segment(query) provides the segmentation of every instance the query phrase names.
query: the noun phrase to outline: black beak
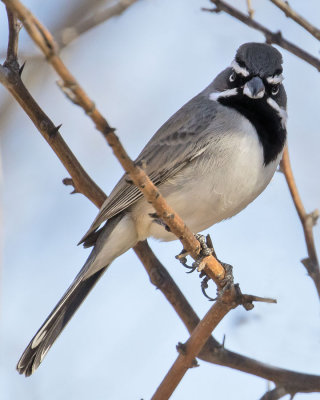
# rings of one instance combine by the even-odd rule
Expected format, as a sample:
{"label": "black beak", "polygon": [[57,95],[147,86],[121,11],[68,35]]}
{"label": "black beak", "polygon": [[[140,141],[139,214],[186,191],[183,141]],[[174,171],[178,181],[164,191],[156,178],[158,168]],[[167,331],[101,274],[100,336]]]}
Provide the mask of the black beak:
{"label": "black beak", "polygon": [[258,99],[263,97],[265,93],[265,87],[261,78],[256,76],[246,83],[243,90],[243,94],[244,94],[253,99]]}

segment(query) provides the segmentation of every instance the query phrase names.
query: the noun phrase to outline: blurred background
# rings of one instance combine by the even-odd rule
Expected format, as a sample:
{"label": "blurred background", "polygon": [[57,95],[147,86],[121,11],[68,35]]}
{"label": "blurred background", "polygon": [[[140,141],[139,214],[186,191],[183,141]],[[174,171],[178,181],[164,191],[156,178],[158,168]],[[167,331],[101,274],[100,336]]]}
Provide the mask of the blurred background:
{"label": "blurred background", "polygon": [[[15,371],[15,366],[22,352],[87,258],[88,251],[76,246],[98,211],[83,195],[69,195],[70,189],[60,182],[68,175],[53,152],[24,113],[4,89],[0,87],[1,189],[1,330],[0,385],[3,399],[115,399],[149,399],[177,356],[175,345],[188,339],[187,331],[161,293],[155,289],[132,250],[116,260],[77,313],[34,375],[26,380]],[[153,134],[177,109],[211,82],[216,75],[230,63],[238,46],[247,41],[265,41],[263,36],[223,13],[216,15],[201,11],[201,7],[211,7],[208,0],[138,0],[119,15],[87,31],[64,47],[61,53],[62,58],[118,134],[129,154],[134,158]],[[208,230],[220,259],[233,265],[235,278],[244,292],[278,299],[278,305],[259,304],[249,313],[240,307],[228,314],[213,334],[220,342],[226,334],[225,347],[276,366],[319,375],[320,334],[319,303],[314,286],[300,261],[307,255],[303,234],[283,175],[277,172],[270,185],[258,199],[239,215]],[[57,76],[22,29],[20,42],[19,61],[26,61],[23,80],[40,105],[56,125],[62,123],[61,134],[89,174],[108,194],[122,174],[122,169],[102,137],[82,110],[67,100],[56,85]],[[319,107],[320,79],[316,69],[280,48],[284,58],[285,85],[288,96],[288,114],[289,149],[297,184],[308,212],[320,206]],[[171,399],[259,399],[267,389],[267,382],[257,377],[200,361],[200,367],[188,371]],[[63,44],[73,39],[72,27],[95,11],[98,16],[108,6],[114,6],[115,2],[78,0],[48,2],[28,0],[24,2]],[[163,244],[150,239],[150,245],[178,284],[201,318],[211,305],[201,293],[198,274],[188,275],[174,257],[182,249],[179,242]],[[314,55],[319,57],[319,43],[269,2],[253,1],[254,17],[272,30],[281,30],[284,36]],[[291,0],[290,5],[314,24],[319,24],[320,2]],[[7,25],[5,7],[0,5],[0,55],[4,62],[7,43]],[[295,399],[319,399],[319,394],[298,394]],[[246,12],[245,0],[232,3]],[[314,229],[316,244],[320,240],[319,227]]]}

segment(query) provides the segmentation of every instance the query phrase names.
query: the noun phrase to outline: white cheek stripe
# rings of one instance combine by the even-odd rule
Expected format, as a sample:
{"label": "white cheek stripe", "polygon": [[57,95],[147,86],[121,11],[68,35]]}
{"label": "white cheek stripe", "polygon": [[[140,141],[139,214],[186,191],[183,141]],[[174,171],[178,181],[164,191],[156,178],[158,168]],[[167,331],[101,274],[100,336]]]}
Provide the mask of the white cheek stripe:
{"label": "white cheek stripe", "polygon": [[238,89],[236,88],[232,88],[234,89],[230,89],[220,92],[214,92],[210,93],[209,98],[209,99],[213,101],[217,101],[220,97],[227,97],[235,95],[239,94],[238,93]]}
{"label": "white cheek stripe", "polygon": [[284,79],[283,75],[281,73],[280,75],[272,76],[274,77],[269,77],[267,78],[267,82],[270,84],[277,84],[281,83]]}
{"label": "white cheek stripe", "polygon": [[231,66],[236,73],[241,75],[245,77],[249,76],[249,73],[246,68],[240,66],[236,60],[233,60],[231,64]]}
{"label": "white cheek stripe", "polygon": [[278,105],[273,99],[269,97],[267,100],[268,104],[274,109],[276,110],[279,115],[281,120],[282,126],[284,129],[286,126],[287,118],[287,114],[286,110],[285,110]]}

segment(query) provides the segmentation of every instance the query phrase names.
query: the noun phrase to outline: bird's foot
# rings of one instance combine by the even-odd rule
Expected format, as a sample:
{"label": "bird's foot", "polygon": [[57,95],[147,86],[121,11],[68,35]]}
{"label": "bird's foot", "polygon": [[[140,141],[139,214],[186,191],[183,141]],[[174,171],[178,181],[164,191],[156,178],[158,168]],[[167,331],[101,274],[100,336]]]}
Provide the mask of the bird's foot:
{"label": "bird's foot", "polygon": [[178,260],[179,260],[182,265],[189,270],[187,273],[192,273],[197,267],[191,266],[187,264],[187,257],[189,254],[190,253],[185,250],[186,249],[182,249],[181,253],[180,253],[174,257]]}

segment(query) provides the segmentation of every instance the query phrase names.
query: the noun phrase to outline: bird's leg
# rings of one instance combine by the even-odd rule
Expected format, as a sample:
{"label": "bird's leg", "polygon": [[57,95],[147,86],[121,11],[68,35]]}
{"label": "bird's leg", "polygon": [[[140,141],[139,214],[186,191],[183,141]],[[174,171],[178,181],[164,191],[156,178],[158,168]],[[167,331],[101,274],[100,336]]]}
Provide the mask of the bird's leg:
{"label": "bird's leg", "polygon": [[[212,255],[218,260],[225,270],[225,276],[221,283],[222,289],[223,290],[229,286],[233,281],[232,266],[223,262],[219,260],[215,252],[210,235],[205,236],[199,234],[195,235],[201,246],[201,250],[198,258],[192,265],[193,268],[197,268],[200,273],[200,278],[204,277],[201,272],[204,266],[203,263],[203,259],[208,256]],[[211,301],[214,301],[215,299],[209,296],[206,292],[208,285],[208,281],[211,279],[206,275],[201,282],[201,288],[203,295]]]}
{"label": "bird's leg", "polygon": [[[201,248],[198,258],[196,261],[194,261],[192,265],[187,265],[187,257],[189,254],[184,248],[181,252],[181,253],[176,256],[176,260],[177,258],[185,268],[189,269],[190,270],[186,273],[191,273],[197,269],[200,273],[201,269],[201,265],[203,258],[204,258],[212,254],[216,258],[216,254],[213,248],[212,242],[210,236],[210,235],[205,236],[200,234],[195,234],[195,238],[199,241]],[[152,216],[154,215],[149,215]]]}

